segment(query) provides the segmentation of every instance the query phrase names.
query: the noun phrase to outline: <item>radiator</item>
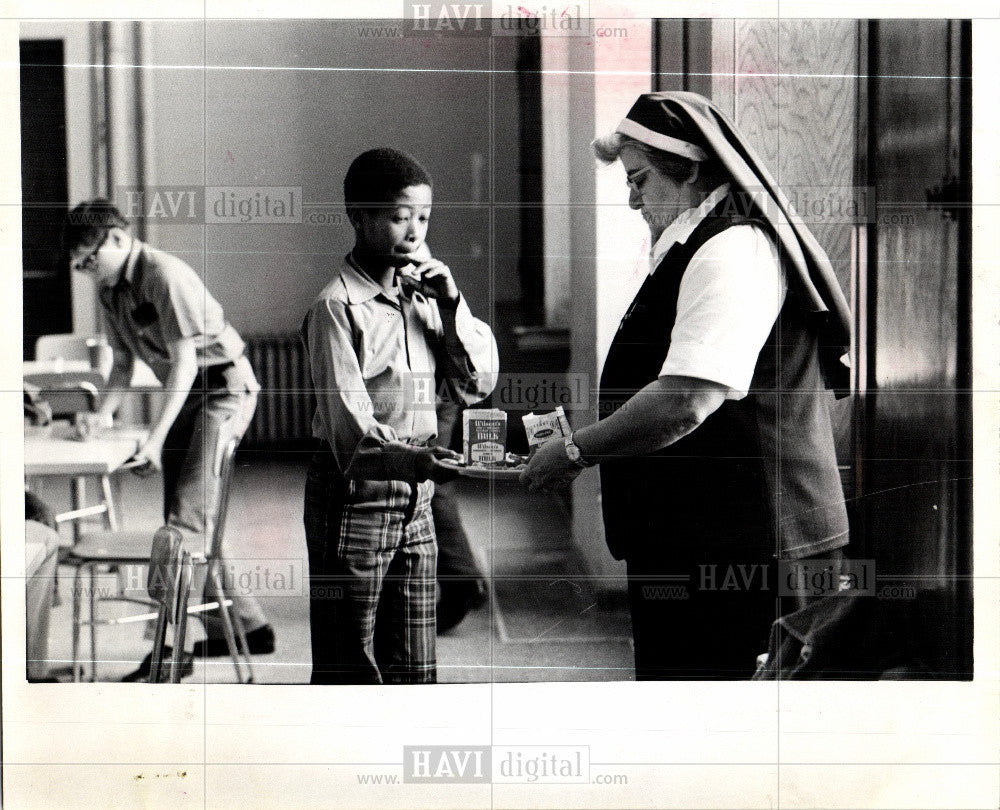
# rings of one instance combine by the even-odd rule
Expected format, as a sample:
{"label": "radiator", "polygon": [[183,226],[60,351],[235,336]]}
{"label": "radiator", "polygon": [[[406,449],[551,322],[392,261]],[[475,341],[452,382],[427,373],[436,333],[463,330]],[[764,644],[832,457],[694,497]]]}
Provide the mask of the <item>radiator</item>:
{"label": "radiator", "polygon": [[247,356],[262,387],[255,415],[240,448],[255,450],[270,450],[286,448],[301,448],[311,442],[311,425],[315,404],[307,358],[299,335],[254,335],[245,338]]}

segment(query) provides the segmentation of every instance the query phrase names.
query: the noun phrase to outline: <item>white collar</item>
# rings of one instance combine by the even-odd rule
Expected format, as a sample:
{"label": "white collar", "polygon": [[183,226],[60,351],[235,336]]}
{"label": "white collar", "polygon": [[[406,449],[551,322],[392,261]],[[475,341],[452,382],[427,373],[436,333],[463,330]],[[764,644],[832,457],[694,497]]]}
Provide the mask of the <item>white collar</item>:
{"label": "white collar", "polygon": [[712,191],[699,206],[690,208],[681,213],[662,233],[650,251],[650,275],[654,272],[665,254],[676,244],[684,244],[694,231],[714,208],[719,204],[730,191],[730,184],[727,182]]}
{"label": "white collar", "polygon": [[354,257],[352,251],[345,258],[345,264],[341,267],[340,272],[350,304],[356,304],[363,303],[381,294],[396,303],[399,293],[399,282],[394,277],[395,293],[386,290],[361,269],[360,265]]}

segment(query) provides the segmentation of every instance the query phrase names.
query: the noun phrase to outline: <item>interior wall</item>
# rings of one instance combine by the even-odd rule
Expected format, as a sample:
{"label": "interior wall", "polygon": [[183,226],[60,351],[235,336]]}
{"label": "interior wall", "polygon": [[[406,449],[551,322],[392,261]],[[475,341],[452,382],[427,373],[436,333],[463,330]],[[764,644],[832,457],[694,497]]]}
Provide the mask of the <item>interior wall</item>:
{"label": "interior wall", "polygon": [[[426,165],[435,180],[435,210],[427,239],[435,254],[451,266],[474,311],[486,318],[492,310],[489,291],[512,285],[516,267],[489,267],[495,243],[517,244],[517,233],[496,234],[491,227],[488,202],[497,184],[515,173],[497,168],[492,147],[491,38],[450,39],[445,46],[425,38],[362,39],[354,21],[271,22],[263,33],[260,23],[227,22],[207,26],[205,93],[205,184],[302,186],[306,208],[324,216],[341,213],[343,175],[354,156],[379,144],[408,150]],[[295,331],[310,301],[329,278],[331,269],[353,243],[353,232],[343,216],[333,224],[242,226],[209,226],[206,231],[209,286],[230,301],[230,316],[237,327],[256,332]]]}
{"label": "interior wall", "polygon": [[[113,70],[109,72],[112,185],[155,189],[213,186],[243,187],[301,186],[305,221],[297,224],[205,224],[150,216],[142,224],[151,243],[182,257],[200,272],[238,330],[246,334],[295,332],[308,305],[354,240],[343,210],[342,179],[350,162],[359,152],[383,144],[414,153],[435,179],[435,206],[428,241],[437,256],[449,264],[476,313],[491,321],[494,300],[518,300],[517,260],[520,242],[518,217],[495,214],[492,202],[518,201],[517,146],[516,41],[512,38],[475,37],[442,39],[388,36],[376,31],[379,21],[224,21],[115,23],[106,44],[111,64],[130,64],[138,47],[143,63],[138,71]],[[90,40],[97,23],[27,23],[23,36],[66,37],[70,145],[70,205],[96,193],[111,193],[121,202],[120,188],[109,188],[95,169],[92,133],[101,126],[91,67],[102,55]],[[74,285],[74,326],[89,333],[97,327],[92,290],[79,278]],[[136,136],[136,116],[142,118],[145,141]]]}
{"label": "interior wall", "polygon": [[[560,46],[569,49],[564,58],[572,76],[567,85],[570,110],[567,144],[569,173],[570,276],[572,325],[572,373],[587,375],[592,391],[592,409],[575,411],[572,426],[580,427],[596,419],[596,395],[600,370],[612,338],[624,311],[648,272],[649,232],[641,218],[627,206],[628,192],[621,164],[605,167],[596,163],[590,143],[597,136],[612,132],[638,95],[651,89],[652,27],[649,20],[596,21],[595,29],[625,28],[626,34],[613,37],[595,37],[592,41],[569,38]],[[624,566],[611,558],[604,541],[598,471],[590,470],[576,479],[573,489],[573,537],[599,593],[623,589]]]}
{"label": "interior wall", "polygon": [[545,323],[549,326],[569,327],[572,322],[571,278],[572,248],[570,227],[571,217],[571,157],[574,133],[570,123],[578,111],[569,86],[576,81],[570,69],[573,50],[580,48],[575,38],[562,36],[556,31],[545,30],[541,35],[542,156],[543,176],[544,259]]}

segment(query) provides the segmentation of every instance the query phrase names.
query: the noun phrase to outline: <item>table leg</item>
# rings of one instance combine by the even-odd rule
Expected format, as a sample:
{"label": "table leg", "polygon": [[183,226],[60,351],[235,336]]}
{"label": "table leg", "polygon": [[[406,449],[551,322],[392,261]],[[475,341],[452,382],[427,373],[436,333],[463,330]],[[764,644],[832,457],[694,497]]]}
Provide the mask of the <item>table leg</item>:
{"label": "table leg", "polygon": [[95,567],[89,565],[89,597],[90,631],[91,671],[91,682],[96,682],[96,668],[98,659],[97,642],[97,605]]}
{"label": "table leg", "polygon": [[82,666],[79,660],[79,647],[81,626],[82,574],[82,568],[77,568],[74,576],[72,600],[72,630],[71,649],[73,682],[80,682]]}
{"label": "table leg", "polygon": [[102,492],[106,508],[106,522],[107,526],[110,531],[118,531],[119,525],[116,504],[111,482],[109,476],[103,475],[101,479]]}
{"label": "table leg", "polygon": [[[82,476],[76,476],[72,478],[71,493],[71,500],[72,510],[82,509],[86,501],[86,479]],[[80,540],[81,534],[80,521],[74,519],[73,524],[73,541],[74,545]]]}

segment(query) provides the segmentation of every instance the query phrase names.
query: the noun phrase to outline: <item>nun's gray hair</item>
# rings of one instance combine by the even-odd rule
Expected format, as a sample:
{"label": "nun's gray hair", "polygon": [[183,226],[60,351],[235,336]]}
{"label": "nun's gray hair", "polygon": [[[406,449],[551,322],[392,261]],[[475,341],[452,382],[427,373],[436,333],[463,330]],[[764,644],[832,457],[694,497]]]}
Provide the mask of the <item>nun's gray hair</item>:
{"label": "nun's gray hair", "polygon": [[[658,171],[677,183],[683,183],[692,177],[696,163],[688,158],[661,150],[618,132],[613,132],[593,140],[592,145],[596,158],[603,163],[609,165],[619,159],[622,151],[626,146],[643,152]],[[725,172],[716,160],[710,159],[699,163],[699,176],[703,177],[720,175],[725,176]]]}

